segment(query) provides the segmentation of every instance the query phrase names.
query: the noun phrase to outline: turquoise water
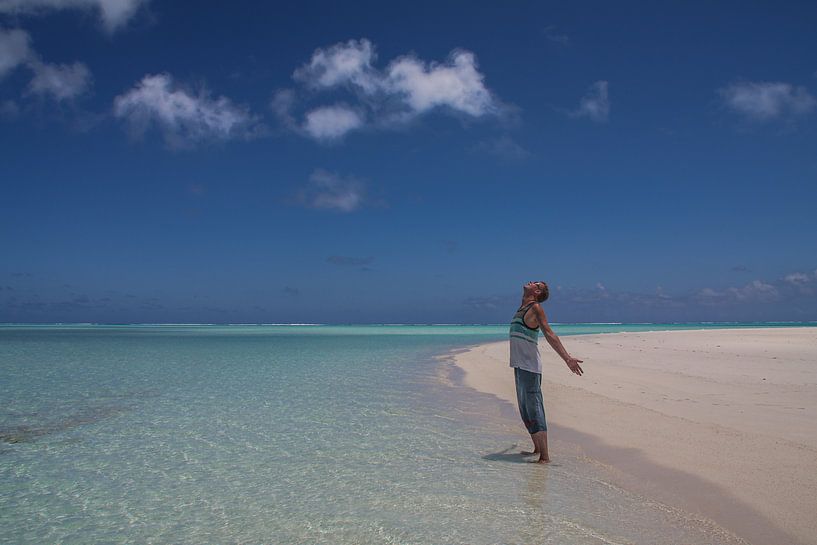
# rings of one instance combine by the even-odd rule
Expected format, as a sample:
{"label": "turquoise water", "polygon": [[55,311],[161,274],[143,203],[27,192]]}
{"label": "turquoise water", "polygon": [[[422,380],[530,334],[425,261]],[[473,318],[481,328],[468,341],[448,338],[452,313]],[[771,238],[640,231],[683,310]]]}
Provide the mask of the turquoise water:
{"label": "turquoise water", "polygon": [[[3,325],[0,334],[0,543],[473,543],[650,543],[728,544],[741,542],[713,525],[612,486],[601,471],[575,453],[562,452],[557,465],[545,468],[518,462],[508,449],[524,440],[524,431],[488,409],[495,401],[444,379],[446,362],[433,357],[450,349],[506,338],[507,326],[195,326]],[[724,327],[712,324],[632,325],[557,325],[561,335],[616,331]]]}

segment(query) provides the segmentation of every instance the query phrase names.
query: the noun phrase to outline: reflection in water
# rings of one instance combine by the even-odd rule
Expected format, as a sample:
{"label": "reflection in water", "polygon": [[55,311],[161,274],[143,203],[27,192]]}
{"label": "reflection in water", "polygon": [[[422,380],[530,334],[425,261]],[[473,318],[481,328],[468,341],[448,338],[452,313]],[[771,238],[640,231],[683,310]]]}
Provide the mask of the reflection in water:
{"label": "reflection in water", "polygon": [[558,528],[559,519],[552,515],[553,510],[549,508],[547,489],[547,483],[551,473],[551,468],[538,465],[532,466],[533,471],[527,471],[525,475],[525,489],[520,491],[520,501],[527,507],[529,523],[526,524],[521,536],[526,543],[548,543],[553,539],[559,537]]}

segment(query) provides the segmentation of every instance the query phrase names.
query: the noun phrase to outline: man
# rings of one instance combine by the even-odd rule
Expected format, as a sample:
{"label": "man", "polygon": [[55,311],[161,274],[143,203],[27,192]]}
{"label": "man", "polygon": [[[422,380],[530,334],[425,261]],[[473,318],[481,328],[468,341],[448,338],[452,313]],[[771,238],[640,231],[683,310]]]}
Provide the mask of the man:
{"label": "man", "polygon": [[583,362],[569,355],[558,337],[550,327],[540,303],[548,299],[549,293],[547,284],[543,282],[529,282],[523,286],[522,304],[513,317],[510,327],[510,366],[514,368],[515,382],[520,415],[531,436],[534,446],[533,452],[522,452],[527,455],[539,454],[538,463],[549,463],[547,440],[547,428],[541,390],[541,377],[542,369],[540,355],[538,349],[538,334],[540,329],[550,345],[562,358],[573,373],[581,376],[583,371],[579,364]]}

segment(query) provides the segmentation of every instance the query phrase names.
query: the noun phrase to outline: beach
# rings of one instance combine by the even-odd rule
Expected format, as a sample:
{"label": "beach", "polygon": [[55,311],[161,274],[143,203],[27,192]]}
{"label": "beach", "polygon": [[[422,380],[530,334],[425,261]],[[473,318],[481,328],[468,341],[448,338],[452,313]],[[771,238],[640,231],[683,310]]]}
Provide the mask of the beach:
{"label": "beach", "polygon": [[[584,377],[574,376],[545,341],[540,339],[543,368],[542,386],[549,427],[551,458],[558,462],[560,445],[577,445],[585,457],[609,470],[616,484],[667,505],[703,516],[753,544],[817,544],[817,401],[817,328],[791,328],[617,333],[561,337],[569,353],[583,360]],[[450,356],[468,387],[496,396],[509,420],[515,416],[516,399],[506,340],[477,346]],[[520,445],[529,446],[519,422]]]}

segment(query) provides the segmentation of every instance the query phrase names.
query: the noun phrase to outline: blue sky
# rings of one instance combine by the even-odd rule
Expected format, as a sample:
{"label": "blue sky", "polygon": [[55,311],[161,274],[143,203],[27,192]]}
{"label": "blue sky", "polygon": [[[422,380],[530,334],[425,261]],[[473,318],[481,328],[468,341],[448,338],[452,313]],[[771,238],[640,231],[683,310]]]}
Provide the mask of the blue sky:
{"label": "blue sky", "polygon": [[553,294],[545,309],[555,321],[817,320],[817,5],[812,2],[536,2],[501,5],[495,2],[336,3],[302,2],[292,7],[252,2],[185,3],[155,0],[0,0],[0,322],[135,322],[502,323],[514,313],[524,281],[546,280]]}

